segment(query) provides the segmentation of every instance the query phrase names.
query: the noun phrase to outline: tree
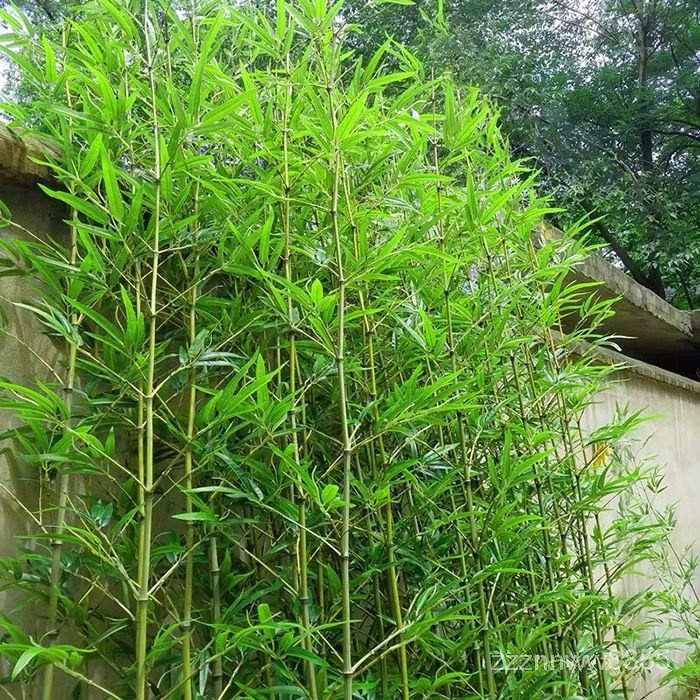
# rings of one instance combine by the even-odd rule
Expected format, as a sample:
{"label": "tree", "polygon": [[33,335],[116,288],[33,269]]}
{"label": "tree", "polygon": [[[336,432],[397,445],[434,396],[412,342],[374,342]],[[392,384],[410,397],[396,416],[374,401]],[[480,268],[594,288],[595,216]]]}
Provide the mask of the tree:
{"label": "tree", "polygon": [[582,184],[591,194],[592,205],[606,214],[609,225],[642,263],[647,279],[641,282],[678,303],[693,307],[700,297],[698,255],[698,229],[700,169],[698,158],[700,114],[697,50],[700,46],[699,5],[689,0],[619,0],[602,4],[599,20],[606,30],[595,35],[593,44],[601,61],[589,77],[584,75],[566,97],[570,123],[580,132],[579,152],[587,142],[593,145],[591,168]]}
{"label": "tree", "polygon": [[700,125],[700,82],[697,75],[700,32],[697,3],[692,0],[597,0],[586,5],[555,0],[492,3],[481,0],[456,0],[443,3],[424,2],[410,7],[354,5],[359,17],[374,13],[375,35],[364,35],[355,42],[359,51],[368,51],[389,33],[414,46],[435,72],[450,71],[460,83],[477,84],[500,105],[503,126],[517,155],[530,157],[542,173],[542,188],[569,212],[560,216],[564,222],[592,213],[595,229],[610,255],[638,281],[679,306],[694,307],[700,298],[698,204]]}

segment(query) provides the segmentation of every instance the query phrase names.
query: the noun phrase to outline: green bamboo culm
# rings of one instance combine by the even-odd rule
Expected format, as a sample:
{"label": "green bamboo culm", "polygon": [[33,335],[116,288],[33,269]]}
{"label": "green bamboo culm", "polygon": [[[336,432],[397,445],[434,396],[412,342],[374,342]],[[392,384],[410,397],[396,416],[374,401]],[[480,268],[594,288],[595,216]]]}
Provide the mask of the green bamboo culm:
{"label": "green bamboo culm", "polygon": [[[383,438],[378,428],[379,415],[376,401],[378,396],[376,363],[374,343],[374,329],[367,313],[370,296],[366,288],[358,290],[358,301],[363,317],[363,340],[367,349],[367,400],[372,406],[372,424],[369,437],[370,465],[374,478],[377,478],[377,466],[383,473],[387,467],[387,457]],[[388,596],[396,627],[400,631],[403,627],[401,604],[395,564],[395,555],[393,537],[393,509],[391,489],[386,493],[386,501],[383,508],[385,544],[387,552],[387,580]],[[352,246],[356,258],[360,257],[357,225],[354,219],[347,174],[343,175],[343,190],[350,229],[352,233]],[[403,635],[399,634],[399,645],[397,650],[399,661],[402,697],[406,700],[409,695],[407,656]],[[384,638],[382,605],[377,588],[374,593],[376,615],[379,615],[380,635]],[[381,675],[383,686],[385,682],[386,669],[382,666]],[[375,578],[374,586],[379,586]]]}
{"label": "green bamboo culm", "polygon": [[[464,474],[465,494],[465,504],[469,520],[469,540],[474,558],[479,566],[483,566],[480,544],[475,515],[472,491],[472,472],[467,444],[467,438],[462,411],[458,409],[456,415],[457,436],[459,447],[459,457]],[[476,657],[481,674],[481,659],[483,662],[488,697],[493,699],[497,693],[492,668],[489,621],[485,589],[482,580],[477,580],[478,615],[481,627],[480,640]],[[446,348],[452,372],[456,374],[458,369],[457,350],[455,342],[451,300],[452,292],[451,288],[452,280],[451,267],[446,265],[443,274],[444,314],[446,329]],[[435,194],[436,206],[436,230],[439,247],[444,253],[446,244],[446,232],[443,225],[441,172],[437,138],[434,136],[432,152],[433,162],[436,178]],[[433,105],[435,100],[433,93]]]}
{"label": "green bamboo culm", "polygon": [[[46,640],[55,639],[58,635],[58,613],[62,568],[61,555],[63,544],[62,540],[66,526],[67,507],[71,486],[70,471],[63,469],[59,477],[57,505],[54,537],[51,543],[52,551],[50,570],[50,583]],[[74,337],[68,341],[68,356],[64,394],[64,401],[66,416],[66,425],[63,431],[65,437],[70,438],[70,426],[76,375],[77,349],[77,339]],[[54,692],[54,665],[46,665],[42,683],[42,700],[51,700]],[[77,263],[77,237],[76,226],[71,222],[69,243],[70,253],[70,265],[74,267]],[[73,329],[73,334],[78,334],[78,313],[74,310],[70,310],[68,315]],[[71,105],[70,88],[66,85],[66,104]],[[67,38],[65,29],[62,36],[62,44],[65,45]]]}
{"label": "green bamboo culm", "polygon": [[156,346],[158,323],[158,292],[160,256],[161,182],[163,175],[163,165],[161,157],[161,141],[156,87],[155,54],[150,37],[153,29],[148,0],[144,0],[144,35],[146,67],[151,99],[151,119],[153,134],[154,164],[154,193],[152,227],[152,237],[149,242],[152,255],[149,273],[150,281],[150,293],[148,299],[148,330],[146,354],[146,378],[144,388],[145,416],[145,461],[142,508],[138,544],[138,575],[136,605],[136,633],[135,655],[136,675],[135,700],[145,700],[149,697],[148,682],[148,622],[149,604],[151,600],[150,589],[151,559],[155,473],[155,389]]}
{"label": "green bamboo culm", "polygon": [[[66,25],[65,42],[39,35],[18,14],[3,12],[5,54],[17,63],[29,97],[6,108],[15,125],[42,134],[55,181],[43,192],[68,208],[67,244],[11,224],[18,236],[1,239],[4,272],[32,280],[24,307],[66,348],[67,381],[0,382],[0,408],[15,419],[7,434],[28,470],[57,476],[50,497],[36,517],[37,533],[23,550],[0,561],[0,578],[22,603],[0,618],[11,682],[50,698],[67,684],[76,697],[90,690],[115,698],[326,698],[609,697],[632,694],[633,676],[600,663],[607,651],[633,653],[655,646],[641,630],[674,596],[625,597],[620,581],[642,562],[660,562],[670,528],[629,503],[657,484],[656,476],[629,459],[625,446],[641,417],[623,415],[589,435],[576,428],[612,370],[594,357],[611,306],[566,277],[589,250],[573,240],[585,227],[532,244],[552,205],[537,193],[537,176],[511,156],[488,100],[427,69],[416,56],[390,38],[364,63],[351,50],[359,28],[344,8],[310,0],[291,3],[175,6],[165,0],[88,0]],[[23,628],[23,609],[46,609],[47,633],[37,639]],[[43,513],[55,512],[56,526],[41,531]],[[590,458],[594,444],[604,443],[606,459]]]}
{"label": "green bamboo culm", "polygon": [[[183,635],[182,644],[182,679],[183,700],[192,700],[192,647],[191,640],[193,632],[192,614],[194,589],[195,528],[193,520],[188,519],[185,524],[185,561],[182,624]],[[183,277],[189,288],[189,308],[186,317],[186,336],[190,348],[196,345],[198,328],[197,307],[200,272],[200,257],[198,237],[199,231],[199,182],[195,182],[192,194],[192,216],[193,220],[191,229],[193,254],[191,261],[181,257]],[[197,403],[197,377],[196,366],[193,362],[188,370],[187,385],[187,410],[184,461],[185,514],[191,517],[193,509],[191,494],[194,486],[194,470],[193,445]],[[191,23],[193,44],[197,45],[198,28],[196,23],[197,19],[193,13]],[[194,120],[199,118],[198,110],[194,110]],[[212,565],[217,560],[212,559]]]}
{"label": "green bamboo culm", "polygon": [[[289,426],[293,450],[292,457],[297,465],[301,464],[301,454],[298,423],[299,401],[297,395],[297,380],[299,365],[296,344],[294,305],[291,290],[294,284],[293,273],[291,214],[291,185],[289,163],[290,110],[293,95],[292,70],[288,51],[284,56],[282,68],[283,72],[283,102],[282,117],[280,126],[282,142],[282,186],[281,219],[284,242],[284,250],[283,255],[285,280],[290,290],[287,295],[287,319],[289,326],[288,339],[288,384],[291,403],[289,410]],[[308,573],[308,550],[306,524],[306,493],[299,487],[297,491],[299,528],[297,552],[298,566],[298,595],[301,608],[301,625],[304,632],[304,647],[309,655],[313,653],[311,633]],[[318,698],[315,666],[309,660],[306,665],[306,681],[309,697],[313,700]],[[287,21],[287,15],[283,14],[278,17],[278,39],[284,44],[286,39],[285,32]],[[284,13],[286,8],[282,7],[278,8],[278,13]]]}
{"label": "green bamboo culm", "polygon": [[343,261],[344,253],[341,237],[339,208],[342,166],[339,141],[337,107],[335,103],[338,53],[339,47],[337,40],[333,37],[323,46],[327,54],[320,57],[322,61],[327,57],[329,62],[324,68],[330,124],[329,136],[330,140],[329,164],[331,233],[333,240],[335,270],[338,288],[337,297],[337,336],[335,348],[335,358],[338,381],[338,402],[341,434],[343,499],[340,543],[343,634],[342,648],[343,668],[343,691],[345,700],[352,700],[353,693],[352,637],[350,559],[350,542],[351,474],[353,451],[349,422],[345,368],[346,336],[345,320],[346,308],[346,273]]}

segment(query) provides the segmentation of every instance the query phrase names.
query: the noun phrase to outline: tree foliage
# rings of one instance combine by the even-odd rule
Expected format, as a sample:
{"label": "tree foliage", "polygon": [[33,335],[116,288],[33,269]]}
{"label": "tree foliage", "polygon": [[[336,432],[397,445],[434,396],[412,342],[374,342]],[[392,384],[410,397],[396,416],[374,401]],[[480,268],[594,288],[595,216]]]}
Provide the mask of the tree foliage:
{"label": "tree foliage", "polygon": [[382,42],[386,33],[398,36],[439,70],[449,69],[460,83],[478,85],[499,104],[505,130],[517,155],[533,158],[533,164],[542,170],[541,186],[575,217],[588,213],[598,219],[596,230],[615,260],[622,263],[637,280],[678,305],[691,308],[699,303],[698,232],[698,126],[698,51],[700,47],[699,8],[693,0],[598,0],[586,4],[549,0],[492,3],[479,0],[455,0],[451,2],[420,2],[410,7],[354,3],[353,11],[372,19],[374,31],[358,37],[358,47],[368,50]]}

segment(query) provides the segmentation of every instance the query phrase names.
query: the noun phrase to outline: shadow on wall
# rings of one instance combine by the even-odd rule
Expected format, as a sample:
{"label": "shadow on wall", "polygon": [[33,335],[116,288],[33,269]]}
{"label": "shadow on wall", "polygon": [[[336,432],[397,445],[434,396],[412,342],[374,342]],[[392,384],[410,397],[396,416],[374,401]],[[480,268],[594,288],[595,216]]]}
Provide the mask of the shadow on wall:
{"label": "shadow on wall", "polygon": [[[0,276],[0,302],[2,330],[0,334],[0,376],[21,384],[31,385],[38,380],[52,382],[61,374],[61,348],[47,336],[32,313],[14,304],[37,297],[27,280],[20,277]],[[15,457],[10,443],[1,444],[0,463],[0,557],[13,556],[20,549],[31,545],[30,537],[38,527],[32,519],[38,511],[41,490],[48,486],[41,478],[37,466],[27,464]],[[0,228],[0,237],[29,240],[28,230],[45,241],[65,236],[64,210],[58,203],[51,200],[33,183],[18,183],[0,180],[0,199],[9,209],[15,222],[28,231],[16,226]],[[39,639],[44,631],[44,611],[21,607],[22,600],[18,594],[3,592],[0,596],[0,611],[19,621]],[[7,411],[0,411],[0,433],[14,426],[14,419]],[[1,668],[2,676],[10,669]],[[11,693],[13,686],[5,686]]]}

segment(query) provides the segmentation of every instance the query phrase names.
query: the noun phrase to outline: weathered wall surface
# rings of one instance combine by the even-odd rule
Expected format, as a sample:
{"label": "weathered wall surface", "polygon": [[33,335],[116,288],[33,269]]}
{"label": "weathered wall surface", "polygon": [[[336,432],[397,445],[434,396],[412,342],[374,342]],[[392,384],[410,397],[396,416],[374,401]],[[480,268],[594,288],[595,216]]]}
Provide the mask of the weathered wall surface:
{"label": "weathered wall surface", "polygon": [[[29,311],[15,306],[14,302],[29,300],[37,296],[26,279],[0,276],[0,307],[4,316],[0,342],[0,375],[18,383],[31,385],[37,379],[54,380],[53,371],[61,377],[62,371],[59,348],[42,332],[41,326]],[[10,449],[0,453],[0,557],[12,556],[34,529],[29,516],[18,504],[18,500],[35,510],[38,504],[39,482],[36,467],[27,465],[15,458]],[[15,221],[27,231],[15,226],[0,228],[0,238],[30,239],[29,232],[45,240],[60,238],[64,235],[63,212],[60,206],[46,197],[35,184],[21,184],[0,180],[0,199],[10,210]],[[25,609],[16,614],[14,610],[19,598],[4,593],[0,595],[0,611],[20,620],[39,638],[43,630],[43,611]],[[12,426],[13,418],[4,411],[0,411],[0,433]],[[0,671],[4,676],[7,669],[3,667]],[[1,447],[8,447],[6,442]]]}
{"label": "weathered wall surface", "polygon": [[[632,448],[638,450],[640,457],[647,457],[663,468],[665,490],[654,496],[654,505],[661,509],[665,506],[676,504],[677,525],[672,536],[672,544],[678,552],[697,543],[696,551],[700,551],[700,383],[676,376],[650,366],[637,363],[629,370],[620,371],[617,376],[620,381],[601,394],[597,403],[589,408],[584,421],[588,429],[607,423],[613,418],[617,406],[626,407],[633,411],[642,410],[654,418],[638,427],[636,437],[640,441]],[[664,672],[657,668],[645,681],[639,681],[636,686],[635,698],[649,697],[653,700],[665,700],[677,696],[668,688],[658,689],[658,681]],[[648,576],[641,575],[628,577],[624,583],[625,592],[631,594],[645,590],[654,583],[655,573],[647,571]],[[695,589],[700,592],[700,572],[696,572]],[[692,591],[686,592],[694,603]],[[685,661],[682,653],[678,661]]]}

